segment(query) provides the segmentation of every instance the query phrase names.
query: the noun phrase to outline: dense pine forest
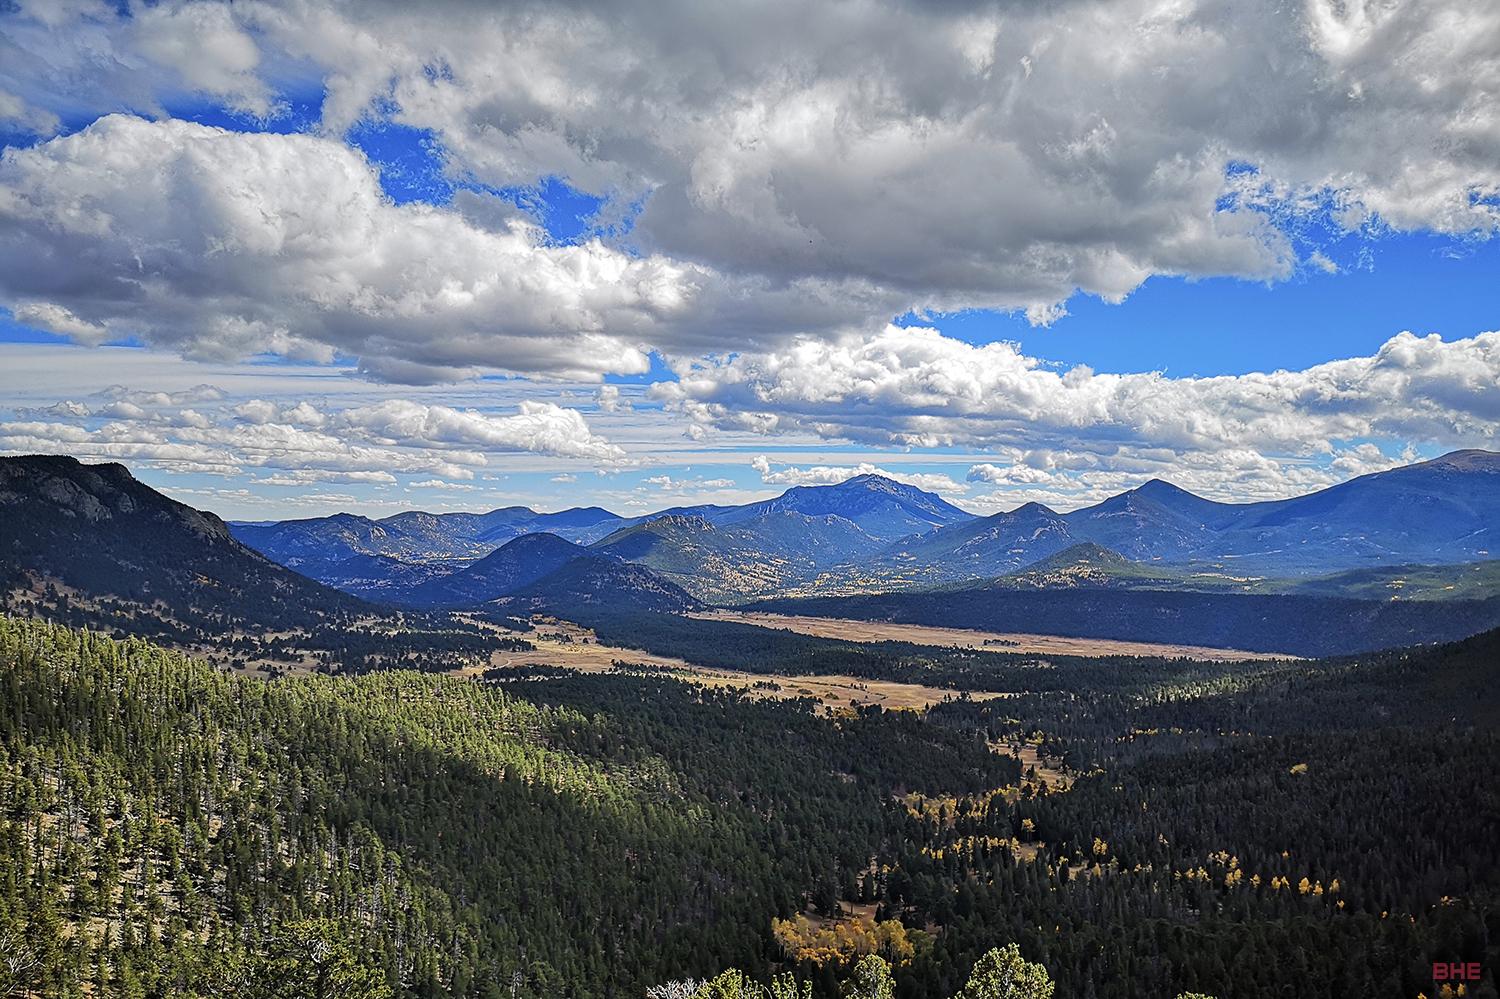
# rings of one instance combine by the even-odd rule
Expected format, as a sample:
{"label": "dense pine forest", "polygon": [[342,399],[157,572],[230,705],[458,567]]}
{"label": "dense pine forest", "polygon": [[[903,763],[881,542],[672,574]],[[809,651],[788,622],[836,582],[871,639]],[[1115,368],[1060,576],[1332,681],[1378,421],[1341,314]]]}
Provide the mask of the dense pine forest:
{"label": "dense pine forest", "polygon": [[[711,690],[625,665],[601,676],[518,668],[477,680],[407,671],[252,679],[151,646],[11,617],[0,621],[0,926],[7,994],[58,996],[334,995],[599,997],[750,994],[758,981],[774,994],[832,997],[862,985],[904,998],[961,995],[997,947],[1047,976],[1061,996],[1434,996],[1433,960],[1481,961],[1489,977],[1500,958],[1500,799],[1495,681],[1500,642],[1494,634],[1439,649],[1339,661],[1204,665],[1158,660],[989,664],[1001,690],[1016,676],[1079,672],[1080,684],[1050,682],[1009,697],[956,696],[924,713],[849,707],[829,716],[810,703]],[[922,668],[913,650],[887,649],[893,670]]]}

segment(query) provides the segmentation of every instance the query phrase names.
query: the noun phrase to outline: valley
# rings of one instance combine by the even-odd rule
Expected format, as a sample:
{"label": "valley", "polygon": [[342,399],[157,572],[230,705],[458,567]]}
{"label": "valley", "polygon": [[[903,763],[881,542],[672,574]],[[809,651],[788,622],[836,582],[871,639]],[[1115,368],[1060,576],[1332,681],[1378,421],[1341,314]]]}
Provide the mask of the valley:
{"label": "valley", "polygon": [[0,999],[1500,999],[1500,0],[444,0],[0,0]]}
{"label": "valley", "polygon": [[[1274,578],[1198,565],[1200,532],[1174,528],[1182,564],[1142,554],[1161,539],[1145,501],[1198,513],[1205,531],[1231,515],[1153,486],[1108,519],[1116,547],[1077,542],[994,576],[879,592],[804,595],[791,583],[752,602],[730,584],[729,568],[783,581],[833,570],[854,542],[869,554],[936,552],[982,518],[875,475],[742,508],[691,508],[623,524],[607,513],[396,516],[375,526],[338,520],[255,524],[255,535],[147,488],[121,466],[0,457],[0,576],[0,941],[25,960],[0,966],[1,985],[18,996],[313,996],[332,966],[360,999],[621,999],[686,981],[799,980],[799,999],[841,999],[860,960],[878,956],[900,983],[889,999],[949,996],[1003,944],[1018,947],[1063,995],[1111,999],[1195,991],[1222,999],[1418,994],[1431,962],[1493,953],[1489,924],[1500,898],[1500,803],[1491,776],[1500,751],[1500,600],[1493,565],[1462,544],[1435,547],[1455,561],[1387,564]],[[1448,497],[1489,510],[1493,461],[1438,464]],[[1000,521],[966,533],[953,549],[993,567],[1021,557]]]}
{"label": "valley", "polygon": [[[508,676],[530,680],[536,671],[565,670],[589,674],[608,673],[641,674],[668,678],[709,688],[739,691],[751,697],[783,700],[812,699],[824,713],[848,712],[851,708],[877,707],[881,709],[919,711],[959,696],[959,691],[913,683],[838,675],[779,673],[771,680],[764,674],[698,665],[679,659],[601,643],[591,630],[556,619],[534,621],[534,631],[525,634],[531,648],[521,651],[496,651],[490,655],[487,667],[471,666],[456,671],[457,676],[481,676],[491,682],[507,682]],[[992,691],[961,695],[984,700],[1002,695]]]}
{"label": "valley", "polygon": [[[1024,687],[1001,699],[980,691],[918,705],[845,701],[885,687],[860,676],[834,681],[822,701],[772,695],[803,677],[691,670],[686,681],[651,668],[557,668],[560,650],[468,678],[396,670],[357,676],[291,675],[274,682],[226,673],[149,646],[0,618],[0,662],[8,694],[0,711],[0,916],[19,936],[31,995],[88,995],[136,980],[153,989],[175,979],[208,996],[232,979],[315,988],[317,954],[333,954],[376,995],[463,994],[483,979],[516,982],[518,995],[550,999],[563,981],[587,998],[735,966],[761,978],[785,969],[832,999],[849,962],[810,944],[818,932],[865,933],[849,913],[867,915],[877,950],[918,990],[963,975],[996,938],[1017,940],[1065,990],[1111,997],[1209,987],[1231,998],[1283,992],[1310,974],[1344,976],[1366,994],[1402,994],[1422,981],[1406,951],[1445,956],[1483,932],[1500,807],[1486,769],[1500,749],[1496,632],[1459,645],[1340,663],[1134,660],[1126,670],[1097,659],[1059,659],[1045,684],[1022,662],[1013,667]],[[1311,934],[1322,957],[1294,975],[1267,959]],[[1164,938],[1119,937],[1104,927],[1112,919],[1161,921]],[[1467,802],[1463,821],[1429,822],[1454,795]],[[191,765],[166,789],[152,776],[177,759]],[[566,924],[528,900],[545,895],[570,914]],[[95,719],[83,745],[68,738],[81,716]],[[587,925],[606,958],[564,926]],[[1149,953],[1172,954],[1171,965],[1142,966]]]}

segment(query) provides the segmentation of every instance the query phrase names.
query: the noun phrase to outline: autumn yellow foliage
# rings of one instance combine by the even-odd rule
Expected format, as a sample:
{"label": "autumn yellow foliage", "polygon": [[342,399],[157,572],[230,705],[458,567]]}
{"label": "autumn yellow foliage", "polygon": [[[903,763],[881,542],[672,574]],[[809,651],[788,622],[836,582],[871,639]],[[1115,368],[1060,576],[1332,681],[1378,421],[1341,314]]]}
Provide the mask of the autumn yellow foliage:
{"label": "autumn yellow foliage", "polygon": [[905,965],[914,955],[914,947],[903,924],[898,920],[876,921],[867,915],[854,916],[834,921],[813,921],[800,914],[790,920],[772,919],[773,936],[786,955],[793,961],[810,961],[817,964],[844,964],[856,958],[871,954],[879,954],[895,965]]}

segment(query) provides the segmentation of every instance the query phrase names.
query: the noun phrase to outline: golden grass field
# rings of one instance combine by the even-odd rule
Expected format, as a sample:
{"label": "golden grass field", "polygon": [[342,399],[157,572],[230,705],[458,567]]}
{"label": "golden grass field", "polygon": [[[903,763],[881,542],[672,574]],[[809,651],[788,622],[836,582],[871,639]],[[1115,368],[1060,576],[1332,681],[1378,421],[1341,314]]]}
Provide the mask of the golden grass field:
{"label": "golden grass field", "polygon": [[[608,672],[621,663],[661,670],[673,677],[708,687],[742,689],[756,696],[790,699],[813,696],[827,712],[875,704],[890,709],[920,710],[960,695],[952,690],[918,684],[835,675],[768,675],[698,665],[680,659],[601,644],[590,630],[567,621],[540,619],[534,631],[523,635],[537,647],[534,651],[494,653],[489,667],[536,666],[590,672]],[[692,614],[695,618],[784,629],[817,637],[866,642],[892,640],[928,645],[991,651],[1084,656],[1125,655],[1181,657],[1213,661],[1283,658],[1274,655],[1195,646],[984,631],[897,623],[721,610]],[[979,700],[1008,696],[994,693],[968,693],[969,698]],[[463,672],[478,673],[484,667],[475,667]]]}
{"label": "golden grass field", "polygon": [[[756,696],[786,699],[813,697],[829,712],[854,706],[878,705],[888,709],[920,710],[960,695],[954,690],[923,685],[836,675],[768,675],[701,666],[678,659],[598,643],[591,631],[569,622],[538,622],[535,632],[522,635],[536,646],[535,651],[495,653],[491,658],[490,667],[540,666],[594,673],[611,671],[617,662],[657,668],[676,678],[708,687],[742,689]],[[981,700],[1004,696],[992,693],[969,693],[970,699]],[[477,674],[479,667],[464,672]]]}
{"label": "golden grass field", "polygon": [[1084,656],[1129,655],[1189,658],[1210,661],[1260,660],[1294,658],[1284,655],[1186,645],[1017,633],[1004,633],[890,622],[723,610],[690,614],[695,618],[778,628],[817,637],[864,642],[893,641],[991,651]]}

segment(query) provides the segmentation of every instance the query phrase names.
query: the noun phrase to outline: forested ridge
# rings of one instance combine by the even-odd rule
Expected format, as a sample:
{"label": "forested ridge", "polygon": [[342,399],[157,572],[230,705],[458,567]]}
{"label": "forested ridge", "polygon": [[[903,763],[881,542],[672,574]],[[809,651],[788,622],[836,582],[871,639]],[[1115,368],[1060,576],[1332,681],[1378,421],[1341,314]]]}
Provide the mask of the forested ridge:
{"label": "forested ridge", "polygon": [[40,994],[206,995],[313,917],[404,995],[575,995],[636,994],[652,981],[733,963],[765,969],[769,920],[796,912],[811,871],[824,878],[875,850],[891,829],[883,800],[906,785],[914,760],[929,759],[920,785],[934,791],[976,789],[1014,775],[1014,765],[977,742],[907,716],[877,714],[832,727],[803,706],[751,703],[662,680],[615,690],[616,678],[598,677],[599,694],[613,705],[637,701],[654,711],[616,723],[604,714],[533,704],[492,685],[405,672],[263,681],[234,676],[133,639],[123,643],[26,620],[0,619],[4,681],[0,923],[30,958],[25,984]]}
{"label": "forested ridge", "polygon": [[[539,669],[497,670],[488,681],[402,671],[253,680],[132,640],[119,642],[22,618],[0,622],[0,933],[10,994],[58,996],[646,996],[750,997],[762,981],[778,996],[890,995],[902,999],[1043,995],[970,989],[975,977],[1045,974],[1060,996],[1436,996],[1432,960],[1482,961],[1487,981],[1469,994],[1495,995],[1500,790],[1495,783],[1497,638],[1341,661],[1238,664],[964,658],[952,680],[992,671],[1001,690],[1029,676],[1047,681],[998,699],[956,698],[922,713],[850,708],[825,716],[809,701],[779,702],[699,687],[631,666],[594,676]],[[932,671],[932,653],[889,647],[889,669]],[[990,748],[1025,747],[1028,764]]]}

